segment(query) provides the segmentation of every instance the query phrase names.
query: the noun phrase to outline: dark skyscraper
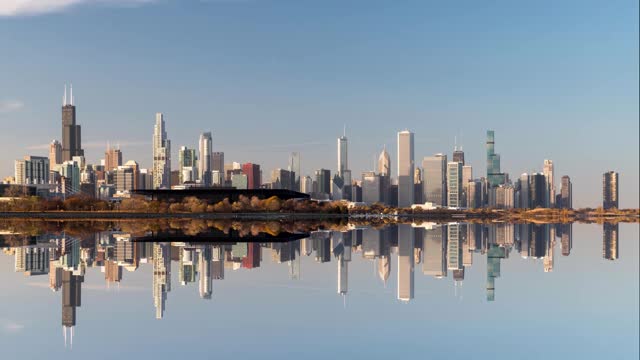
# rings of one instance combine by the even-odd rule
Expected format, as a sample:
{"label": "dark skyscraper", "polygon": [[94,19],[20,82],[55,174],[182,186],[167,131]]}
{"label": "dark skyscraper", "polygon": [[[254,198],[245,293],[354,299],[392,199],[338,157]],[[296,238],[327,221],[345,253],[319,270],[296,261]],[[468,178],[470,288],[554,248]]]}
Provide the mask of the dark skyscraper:
{"label": "dark skyscraper", "polygon": [[619,186],[618,181],[618,172],[610,171],[603,174],[603,208],[605,209],[618,208],[619,204],[618,197]]}
{"label": "dark skyscraper", "polygon": [[465,163],[464,151],[460,150],[456,147],[454,150],[452,160],[454,162],[460,162],[464,167]]}
{"label": "dark skyscraper", "polygon": [[66,84],[65,86],[62,110],[62,161],[70,161],[75,156],[84,156],[84,152],[81,146],[81,129],[80,125],[76,125],[76,108],[74,104],[73,92],[71,85],[69,100],[67,97]]}
{"label": "dark skyscraper", "polygon": [[560,204],[557,204],[560,208],[571,209],[573,205],[572,204],[572,184],[569,176],[564,175],[561,180],[561,185]]}
{"label": "dark skyscraper", "polygon": [[212,171],[217,171],[222,174],[224,174],[224,152],[213,152],[212,157]]}
{"label": "dark skyscraper", "polygon": [[545,176],[541,173],[536,173],[529,176],[530,208],[543,208],[547,207],[547,191],[546,180]]}

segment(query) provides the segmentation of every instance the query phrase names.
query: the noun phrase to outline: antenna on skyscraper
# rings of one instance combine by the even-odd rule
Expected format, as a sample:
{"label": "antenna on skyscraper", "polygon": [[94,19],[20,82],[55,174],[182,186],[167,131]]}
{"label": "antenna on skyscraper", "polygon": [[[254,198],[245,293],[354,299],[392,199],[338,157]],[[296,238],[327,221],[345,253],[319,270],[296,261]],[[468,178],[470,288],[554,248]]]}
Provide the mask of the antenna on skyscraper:
{"label": "antenna on skyscraper", "polygon": [[70,84],[70,105],[73,105],[74,101],[73,96],[73,91],[72,84]]}
{"label": "antenna on skyscraper", "polygon": [[457,136],[458,135],[454,136],[454,151],[457,151]]}
{"label": "antenna on skyscraper", "polygon": [[343,127],[343,137],[346,137],[346,124],[344,124]]}
{"label": "antenna on skyscraper", "polygon": [[64,85],[64,92],[63,101],[63,105],[64,107],[67,103],[67,93],[66,82]]}

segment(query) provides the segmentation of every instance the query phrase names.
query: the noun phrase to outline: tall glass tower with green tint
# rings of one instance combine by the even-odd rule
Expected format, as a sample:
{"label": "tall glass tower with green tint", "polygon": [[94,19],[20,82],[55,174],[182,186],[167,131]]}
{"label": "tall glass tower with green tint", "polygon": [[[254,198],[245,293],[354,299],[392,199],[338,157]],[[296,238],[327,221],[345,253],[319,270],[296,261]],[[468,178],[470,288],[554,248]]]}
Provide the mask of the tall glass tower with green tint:
{"label": "tall glass tower with green tint", "polygon": [[495,153],[494,130],[488,130],[487,133],[486,147],[487,153],[487,177],[490,187],[494,187],[506,183],[506,178],[505,174],[500,171],[500,155]]}

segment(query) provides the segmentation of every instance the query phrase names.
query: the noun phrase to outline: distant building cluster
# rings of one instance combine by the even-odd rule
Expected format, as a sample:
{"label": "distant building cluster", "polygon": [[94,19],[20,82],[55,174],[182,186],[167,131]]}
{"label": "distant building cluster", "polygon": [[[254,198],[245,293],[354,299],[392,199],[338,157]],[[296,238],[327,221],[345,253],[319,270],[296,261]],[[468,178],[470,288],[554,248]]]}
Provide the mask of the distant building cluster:
{"label": "distant building cluster", "polygon": [[[166,129],[164,114],[156,113],[153,133],[151,169],[141,168],[136,160],[123,161],[123,153],[119,146],[113,147],[107,144],[104,156],[99,165],[86,163],[81,140],[81,127],[76,121],[76,110],[72,87],[68,96],[65,84],[62,109],[62,141],[52,140],[48,157],[31,155],[15,161],[14,177],[4,182],[31,187],[40,196],[56,197],[80,194],[103,199],[126,197],[134,190],[204,187],[233,187],[239,189],[283,189],[303,192],[318,200],[341,200],[369,204],[379,203],[391,206],[408,207],[417,204],[439,207],[460,208],[572,208],[572,181],[568,175],[561,176],[559,189],[556,179],[554,162],[548,159],[544,160],[541,172],[525,173],[514,179],[501,169],[501,157],[496,151],[496,135],[492,129],[486,132],[486,174],[482,176],[474,175],[472,166],[465,163],[465,152],[456,145],[450,158],[446,153],[439,153],[416,160],[414,149],[414,133],[406,130],[397,133],[396,175],[392,177],[392,162],[385,146],[380,154],[376,169],[365,171],[358,176],[353,176],[349,164],[349,142],[346,131],[337,140],[337,164],[335,172],[322,168],[304,176],[301,166],[301,153],[291,153],[287,167],[274,169],[265,173],[260,164],[249,162],[226,162],[224,152],[215,150],[212,132],[200,133],[197,149],[186,146],[179,147],[177,169],[172,168],[171,145]],[[618,173],[611,171],[603,174],[603,209],[618,208]]]}

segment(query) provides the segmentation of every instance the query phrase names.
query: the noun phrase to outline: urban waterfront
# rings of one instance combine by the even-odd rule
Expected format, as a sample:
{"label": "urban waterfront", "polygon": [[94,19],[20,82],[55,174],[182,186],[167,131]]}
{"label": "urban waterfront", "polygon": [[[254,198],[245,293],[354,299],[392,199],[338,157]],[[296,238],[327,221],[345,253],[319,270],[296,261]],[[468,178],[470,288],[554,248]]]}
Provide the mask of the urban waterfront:
{"label": "urban waterfront", "polygon": [[143,348],[147,357],[171,359],[182,356],[220,357],[237,355],[276,358],[293,355],[316,359],[329,356],[378,358],[418,354],[438,358],[601,358],[605,356],[634,359],[638,357],[638,224],[509,224],[421,223],[371,227],[344,223],[310,228],[308,224],[278,227],[275,223],[203,226],[199,224],[142,229],[141,225],[112,222],[106,230],[89,231],[71,227],[58,231],[48,227],[2,225],[0,263],[2,308],[0,312],[0,342],[9,358],[101,358],[126,356]]}

